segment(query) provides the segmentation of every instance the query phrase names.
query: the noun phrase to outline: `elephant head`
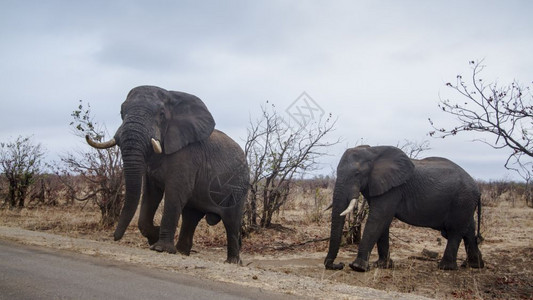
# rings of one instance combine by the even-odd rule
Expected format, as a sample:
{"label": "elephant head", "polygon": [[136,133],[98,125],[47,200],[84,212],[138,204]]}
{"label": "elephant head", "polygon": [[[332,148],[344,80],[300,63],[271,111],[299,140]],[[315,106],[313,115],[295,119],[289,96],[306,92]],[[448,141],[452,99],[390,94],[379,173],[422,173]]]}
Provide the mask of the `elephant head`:
{"label": "elephant head", "polygon": [[114,235],[115,240],[121,239],[127,227],[135,214],[141,194],[142,179],[147,169],[147,162],[150,157],[161,154],[168,155],[177,151],[192,143],[206,139],[211,135],[215,125],[214,119],[202,101],[198,98],[189,94],[166,90],[152,86],[140,86],[131,90],[121,107],[121,116],[123,121],[112,140],[101,143],[95,142],[86,135],[87,143],[96,148],[108,148],[116,145],[120,147],[123,159],[126,193],[125,200]]}
{"label": "elephant head", "polygon": [[361,192],[367,199],[381,195],[392,189],[404,183],[410,178],[414,171],[414,166],[408,156],[399,149],[394,147],[384,146],[373,147],[367,146],[359,146],[345,151],[337,167],[337,177],[333,195],[331,225],[331,231],[329,249],[328,254],[325,260],[325,265],[327,269],[342,269],[344,265],[342,263],[338,264],[333,263],[338,253],[341,241],[342,232],[345,220],[345,213],[354,207],[349,205],[350,200],[356,198]]}

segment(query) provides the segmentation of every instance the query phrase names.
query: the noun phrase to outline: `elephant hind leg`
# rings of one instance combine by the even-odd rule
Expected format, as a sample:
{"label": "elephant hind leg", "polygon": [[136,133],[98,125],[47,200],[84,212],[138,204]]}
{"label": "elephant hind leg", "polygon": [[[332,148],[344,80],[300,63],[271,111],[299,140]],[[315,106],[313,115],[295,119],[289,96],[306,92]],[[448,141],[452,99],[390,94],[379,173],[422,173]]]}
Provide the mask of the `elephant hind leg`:
{"label": "elephant hind leg", "polygon": [[461,239],[463,237],[455,232],[448,231],[448,236],[446,248],[443,256],[441,260],[438,265],[439,269],[446,270],[458,270],[457,261],[457,254]]}
{"label": "elephant hind leg", "polygon": [[205,214],[197,210],[185,207],[182,214],[182,222],[178,239],[176,246],[178,252],[184,255],[190,255],[193,243],[193,239],[194,233],[199,222],[203,218]]}
{"label": "elephant hind leg", "polygon": [[229,263],[242,264],[240,257],[240,249],[242,244],[241,235],[241,217],[230,217],[226,216],[222,218],[222,220],[226,231],[227,241],[227,260],[224,262]]}
{"label": "elephant hind leg", "polygon": [[467,259],[462,263],[461,267],[484,268],[484,263],[481,253],[478,247],[478,243],[475,234],[475,225],[474,220],[472,220],[464,237],[463,238],[467,255]]}
{"label": "elephant hind leg", "polygon": [[394,267],[392,259],[390,259],[389,242],[389,227],[387,227],[384,231],[383,233],[378,240],[377,243],[378,252],[379,258],[373,265],[375,267],[385,269],[393,268]]}

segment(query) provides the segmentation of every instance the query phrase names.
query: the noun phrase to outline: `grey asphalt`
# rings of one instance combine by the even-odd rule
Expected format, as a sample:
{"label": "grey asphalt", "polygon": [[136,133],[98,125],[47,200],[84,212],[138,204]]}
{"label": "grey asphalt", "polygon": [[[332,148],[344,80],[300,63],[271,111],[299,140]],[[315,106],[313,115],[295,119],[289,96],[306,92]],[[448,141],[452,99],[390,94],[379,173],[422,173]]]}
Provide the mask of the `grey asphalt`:
{"label": "grey asphalt", "polygon": [[73,253],[59,252],[44,248],[31,247],[0,240],[0,299],[212,299],[216,300],[233,299],[292,299],[289,295],[267,293],[259,289],[200,279],[173,272],[145,268]]}

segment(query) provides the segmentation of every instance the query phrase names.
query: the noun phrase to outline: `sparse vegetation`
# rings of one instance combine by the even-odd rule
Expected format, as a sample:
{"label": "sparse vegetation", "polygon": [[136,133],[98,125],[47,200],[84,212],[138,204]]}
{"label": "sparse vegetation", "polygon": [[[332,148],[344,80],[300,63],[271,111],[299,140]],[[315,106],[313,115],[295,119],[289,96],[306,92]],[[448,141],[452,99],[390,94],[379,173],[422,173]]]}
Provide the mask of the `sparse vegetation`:
{"label": "sparse vegetation", "polygon": [[508,202],[514,207],[516,203],[525,203],[528,207],[533,207],[531,200],[531,190],[529,185],[523,182],[516,182],[499,180],[501,181],[491,181],[487,182],[479,181],[478,182],[482,196],[482,206],[488,206],[495,207],[504,202]]}
{"label": "sparse vegetation", "polygon": [[59,204],[58,200],[62,198],[61,194],[64,188],[60,178],[57,174],[53,174],[43,173],[45,174],[40,174],[35,177],[35,182],[32,186],[28,195],[28,205],[36,206],[40,205],[49,206],[55,206]]}
{"label": "sparse vegetation", "polygon": [[7,191],[4,206],[7,202],[11,208],[18,206],[20,208],[24,207],[27,194],[29,188],[34,183],[35,177],[41,170],[42,159],[44,152],[40,144],[34,144],[31,137],[25,137],[19,136],[15,141],[0,143],[0,165],[1,171],[7,182]]}
{"label": "sparse vegetation", "polygon": [[[84,150],[80,150],[76,152],[71,152],[61,157],[62,164],[54,168],[54,170],[68,190],[67,193],[70,197],[78,201],[93,201],[99,208],[101,212],[101,224],[108,227],[113,226],[118,219],[125,195],[122,162],[119,147],[113,147],[105,149],[97,149],[87,146]],[[70,124],[73,130],[74,134],[84,139],[87,134],[92,136],[93,140],[100,141],[106,137],[106,131],[100,126],[92,121],[90,106],[87,104],[85,108],[81,100],[78,108],[70,115],[74,118]]]}
{"label": "sparse vegetation", "polygon": [[305,127],[299,127],[295,128],[285,122],[272,105],[271,107],[262,107],[261,116],[257,121],[251,121],[248,130],[248,134],[244,150],[250,167],[250,188],[249,197],[246,205],[244,223],[245,231],[258,227],[266,228],[271,226],[273,216],[288,201],[290,192],[293,186],[293,178],[298,175],[302,175],[316,167],[316,158],[325,154],[324,149],[337,143],[324,141],[324,137],[334,129],[335,122],[328,119],[311,124]]}
{"label": "sparse vegetation", "polygon": [[[397,269],[376,271],[360,274],[347,269],[337,272],[325,272],[322,264],[328,247],[330,212],[326,209],[331,202],[335,176],[318,176],[309,180],[299,175],[314,168],[316,159],[330,143],[323,142],[323,137],[333,129],[334,122],[321,125],[310,131],[291,131],[275,113],[264,108],[262,118],[250,124],[246,150],[252,174],[250,197],[244,221],[249,228],[264,227],[259,231],[249,230],[243,241],[243,258],[246,264],[261,269],[313,277],[324,282],[334,282],[441,298],[530,298],[533,293],[533,249],[531,243],[533,232],[533,210],[524,207],[533,205],[529,182],[515,182],[501,181],[479,182],[483,205],[482,230],[485,240],[481,247],[487,267],[481,270],[463,269],[456,272],[445,272],[437,269],[438,256],[442,255],[444,242],[437,231],[412,226],[394,221],[391,227],[391,254]],[[4,172],[0,178],[0,194],[8,206],[20,206],[20,210],[0,209],[0,225],[9,226],[113,243],[111,227],[119,213],[124,191],[119,149],[95,150],[89,147],[80,152],[67,154],[53,169],[53,174],[43,173],[39,165],[43,152],[40,146],[32,144],[30,138],[20,138],[15,142],[2,144],[2,165]],[[223,255],[209,255],[213,252],[226,250],[223,224],[212,227],[201,221],[197,230],[193,255],[212,260]],[[360,196],[359,203],[345,226],[345,236],[339,259],[345,262],[353,260],[368,211],[364,199]],[[73,113],[72,130],[81,137],[88,133],[96,140],[103,140],[106,132],[91,121],[90,109],[81,104]],[[134,231],[118,243],[129,247],[148,248],[146,241],[134,224],[127,230]],[[429,148],[429,143],[404,141],[399,147],[414,159]],[[4,170],[13,170],[15,166],[25,166],[20,173],[12,178],[24,179],[11,188],[13,182]],[[8,150],[30,160],[15,160]],[[157,211],[155,223],[160,222],[161,212]],[[462,248],[458,259],[467,257]],[[4,161],[17,163],[3,165]],[[374,250],[372,259],[378,258]]]}
{"label": "sparse vegetation", "polygon": [[466,132],[477,132],[487,135],[491,140],[478,140],[496,149],[512,149],[511,153],[504,164],[507,169],[514,170],[529,183],[533,172],[533,96],[529,86],[524,86],[517,81],[503,85],[483,79],[480,75],[485,67],[482,61],[471,61],[472,73],[469,79],[465,79],[462,75],[457,75],[455,83],[447,82],[446,86],[453,90],[458,96],[458,100],[442,99],[439,104],[442,111],[455,117],[458,124],[450,128],[435,127],[433,121],[429,120],[435,130],[428,133],[432,136],[444,138]]}
{"label": "sparse vegetation", "polygon": [[[533,210],[525,207],[523,184],[499,182],[481,183],[483,194],[491,198],[484,198],[490,205],[483,210],[483,233],[485,240],[481,247],[487,265],[485,269],[463,269],[453,272],[437,270],[437,263],[444,250],[445,242],[437,231],[426,228],[414,227],[395,220],[391,227],[391,254],[397,268],[389,270],[376,269],[363,274],[354,272],[347,268],[338,272],[324,271],[323,260],[326,255],[329,231],[329,212],[318,222],[313,217],[316,199],[312,191],[319,190],[327,206],[332,193],[331,186],[310,179],[296,181],[297,187],[291,190],[291,203],[273,217],[273,222],[282,225],[263,229],[259,232],[253,232],[243,240],[242,257],[245,265],[259,272],[271,270],[278,273],[279,281],[283,281],[283,273],[315,278],[325,284],[332,282],[364,287],[370,287],[388,291],[395,291],[440,298],[475,299],[526,299],[533,294],[533,249],[530,244],[533,233]],[[94,205],[86,205],[85,201],[67,205],[66,199],[60,198],[57,206],[30,206],[19,211],[0,210],[0,225],[11,226],[109,243],[118,243],[124,246],[147,249],[148,245],[134,224],[129,226],[129,233],[119,242],[113,242],[112,229],[101,226],[99,208]],[[213,227],[204,222],[200,222],[195,239],[192,256],[210,261],[221,260],[225,251],[224,227],[220,224]],[[339,261],[349,262],[354,259],[357,245],[344,245],[339,254]],[[467,257],[462,246],[459,253],[459,260]],[[437,253],[437,258],[431,257],[427,253]],[[378,259],[375,250],[371,260]],[[89,253],[78,246],[80,252]]]}
{"label": "sparse vegetation", "polygon": [[[414,227],[400,222],[393,222],[391,229],[391,254],[397,269],[376,271],[360,274],[346,269],[339,272],[324,272],[322,263],[327,249],[329,230],[329,211],[324,211],[331,201],[334,178],[329,176],[319,176],[311,179],[293,179],[289,182],[291,187],[287,196],[288,202],[271,218],[274,226],[250,233],[244,238],[242,251],[244,262],[257,269],[313,277],[324,282],[334,282],[393,291],[404,292],[432,297],[469,299],[480,298],[529,298],[533,293],[533,250],[530,237],[533,233],[533,210],[524,208],[528,200],[528,190],[525,183],[503,181],[479,182],[483,204],[482,230],[485,240],[481,247],[488,267],[480,270],[463,269],[453,273],[447,273],[437,269],[437,262],[443,251],[444,242],[438,232],[430,229]],[[71,173],[35,175],[35,183],[27,193],[27,205],[21,210],[0,210],[0,226],[15,226],[31,230],[48,232],[72,237],[113,243],[112,230],[102,222],[102,212],[100,206],[88,201],[74,201],[80,191],[89,191],[97,186],[88,184],[84,176]],[[224,229],[222,225],[212,227],[201,221],[197,231],[193,255],[209,261],[222,256],[213,252],[225,252]],[[366,209],[359,205],[354,215],[345,226],[345,242],[338,257],[341,261],[348,262],[354,259],[359,235],[363,229]],[[147,243],[134,224],[129,229],[132,233],[119,243],[128,247],[147,248]],[[459,260],[467,256],[461,248]],[[4,178],[1,182],[5,190],[8,181]],[[156,222],[160,221],[161,211],[156,216]]]}

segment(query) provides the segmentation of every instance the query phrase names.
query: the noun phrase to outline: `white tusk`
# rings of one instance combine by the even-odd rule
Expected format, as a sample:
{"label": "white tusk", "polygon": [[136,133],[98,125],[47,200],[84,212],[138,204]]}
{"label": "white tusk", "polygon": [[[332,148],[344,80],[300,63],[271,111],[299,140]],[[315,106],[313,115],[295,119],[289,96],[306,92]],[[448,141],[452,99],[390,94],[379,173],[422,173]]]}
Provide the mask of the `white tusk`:
{"label": "white tusk", "polygon": [[116,142],[114,138],[111,139],[111,140],[104,142],[99,142],[93,141],[89,135],[86,135],[85,137],[88,144],[93,147],[99,149],[104,149],[112,147],[116,145]]}
{"label": "white tusk", "polygon": [[344,216],[353,211],[354,208],[356,204],[356,200],[355,198],[351,200],[346,210],[343,211],[340,215],[340,216]]}
{"label": "white tusk", "polygon": [[153,137],[151,140],[151,143],[153,147],[154,152],[158,154],[161,154],[162,152],[162,150],[160,142],[156,140]]}

